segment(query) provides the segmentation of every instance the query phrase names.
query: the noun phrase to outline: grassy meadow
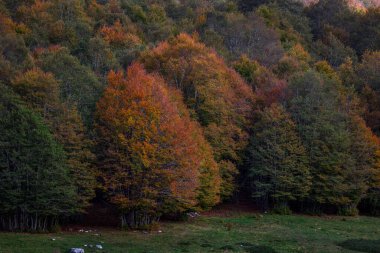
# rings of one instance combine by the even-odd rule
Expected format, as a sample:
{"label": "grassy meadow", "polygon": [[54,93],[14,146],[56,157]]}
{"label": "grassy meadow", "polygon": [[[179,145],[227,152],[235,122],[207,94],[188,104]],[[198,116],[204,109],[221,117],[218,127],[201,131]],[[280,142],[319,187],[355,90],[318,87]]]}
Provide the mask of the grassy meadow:
{"label": "grassy meadow", "polygon": [[[369,217],[311,217],[303,216],[255,215],[244,214],[227,217],[201,217],[185,222],[167,222],[161,223],[157,231],[150,232],[142,231],[122,231],[106,229],[99,229],[95,231],[81,232],[77,230],[70,232],[64,232],[52,234],[32,234],[0,233],[0,253],[66,253],[72,247],[83,247],[86,253],[98,252],[109,253],[149,253],[216,252],[278,253],[283,252],[327,253],[332,252],[359,252],[376,253],[380,252],[380,219]],[[102,250],[88,247],[99,243],[103,246]]]}

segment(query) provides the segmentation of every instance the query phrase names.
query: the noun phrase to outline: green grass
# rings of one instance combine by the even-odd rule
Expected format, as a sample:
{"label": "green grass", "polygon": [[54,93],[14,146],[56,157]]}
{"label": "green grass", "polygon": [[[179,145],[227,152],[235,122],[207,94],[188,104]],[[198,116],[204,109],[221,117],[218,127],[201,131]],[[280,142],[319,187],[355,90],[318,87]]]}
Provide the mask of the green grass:
{"label": "green grass", "polygon": [[[241,216],[224,218],[218,217],[202,217],[192,221],[176,223],[165,223],[161,224],[162,233],[157,232],[145,233],[141,231],[124,232],[115,230],[107,230],[85,233],[74,232],[70,233],[44,234],[28,234],[0,233],[0,253],[65,253],[72,247],[81,247],[85,244],[96,244],[100,243],[104,246],[103,250],[96,251],[85,247],[86,253],[96,252],[123,253],[176,252],[180,253],[185,252],[195,253],[200,252],[237,252],[258,253],[303,252],[307,253],[350,252],[380,252],[380,219],[368,217],[346,218],[336,217],[332,218],[326,217],[287,216],[269,215],[260,216],[254,215]],[[96,236],[95,233],[102,233]]]}

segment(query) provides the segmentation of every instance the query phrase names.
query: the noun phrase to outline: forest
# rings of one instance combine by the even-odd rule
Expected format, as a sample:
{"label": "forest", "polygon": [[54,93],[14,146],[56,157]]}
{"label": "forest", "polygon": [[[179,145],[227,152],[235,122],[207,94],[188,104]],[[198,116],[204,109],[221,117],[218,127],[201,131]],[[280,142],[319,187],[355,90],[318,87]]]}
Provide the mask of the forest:
{"label": "forest", "polygon": [[326,0],[313,1],[281,0],[0,0],[0,230],[27,232],[53,231],[63,224],[79,222],[96,203],[105,203],[117,212],[120,228],[144,228],[154,225],[164,217],[183,219],[189,213],[207,211],[222,203],[233,205],[242,198],[261,210],[281,214],[299,213],[316,215],[325,213],[333,215],[354,216],[361,214],[380,216],[380,1]]}

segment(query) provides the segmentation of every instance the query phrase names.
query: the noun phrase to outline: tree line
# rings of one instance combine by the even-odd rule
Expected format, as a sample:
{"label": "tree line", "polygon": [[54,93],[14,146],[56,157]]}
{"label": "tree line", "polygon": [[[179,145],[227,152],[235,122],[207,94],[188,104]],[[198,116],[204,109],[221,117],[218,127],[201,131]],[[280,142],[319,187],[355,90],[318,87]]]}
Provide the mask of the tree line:
{"label": "tree line", "polygon": [[0,160],[0,229],[14,231],[46,231],[56,229],[64,218],[85,214],[95,197],[116,206],[120,215],[120,226],[129,228],[146,227],[167,215],[181,217],[185,212],[207,210],[220,203],[235,200],[244,194],[261,209],[286,214],[293,211],[316,214],[327,212],[342,215],[356,215],[360,212],[375,215],[380,213],[380,106],[380,8],[368,2],[363,5],[343,0],[321,0],[311,4],[289,0],[172,1],[98,0],[0,0]]}

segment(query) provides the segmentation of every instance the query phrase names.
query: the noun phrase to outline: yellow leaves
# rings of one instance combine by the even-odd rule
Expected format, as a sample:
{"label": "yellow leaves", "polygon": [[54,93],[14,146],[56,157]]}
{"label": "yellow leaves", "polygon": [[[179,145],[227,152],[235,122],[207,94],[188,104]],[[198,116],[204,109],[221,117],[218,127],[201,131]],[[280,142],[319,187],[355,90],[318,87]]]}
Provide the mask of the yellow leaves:
{"label": "yellow leaves", "polygon": [[335,82],[341,83],[341,81],[338,75],[335,71],[327,61],[320,61],[316,63],[315,62],[315,67],[317,71],[318,72],[325,75],[331,79],[337,81]]}
{"label": "yellow leaves", "polygon": [[1,13],[0,14],[0,31],[3,35],[8,34],[14,33],[21,34],[30,34],[31,32],[30,30],[25,24],[21,23],[16,23],[9,17]]}
{"label": "yellow leaves", "polygon": [[36,109],[41,112],[55,107],[59,101],[59,88],[58,83],[54,77],[51,73],[46,73],[38,68],[34,68],[18,76],[12,81],[12,84],[15,89],[30,105]]}
{"label": "yellow leaves", "polygon": [[295,58],[304,64],[308,64],[312,59],[309,53],[305,50],[301,44],[298,43],[294,45],[288,52],[289,55]]}
{"label": "yellow leaves", "polygon": [[202,26],[202,25],[206,24],[207,20],[207,15],[205,13],[201,13],[203,14],[198,15],[196,19],[196,25],[198,26]]}

